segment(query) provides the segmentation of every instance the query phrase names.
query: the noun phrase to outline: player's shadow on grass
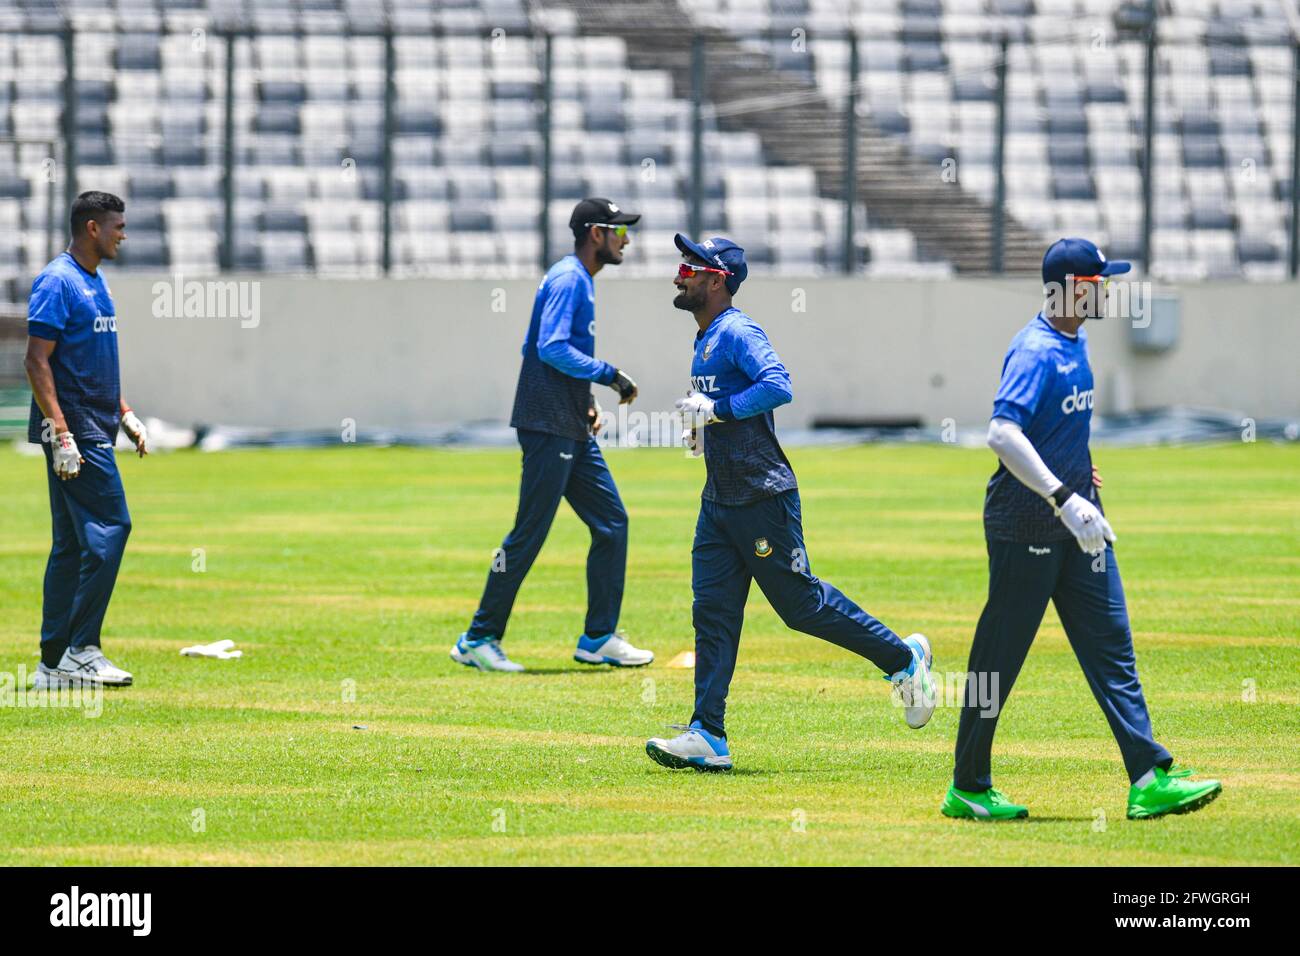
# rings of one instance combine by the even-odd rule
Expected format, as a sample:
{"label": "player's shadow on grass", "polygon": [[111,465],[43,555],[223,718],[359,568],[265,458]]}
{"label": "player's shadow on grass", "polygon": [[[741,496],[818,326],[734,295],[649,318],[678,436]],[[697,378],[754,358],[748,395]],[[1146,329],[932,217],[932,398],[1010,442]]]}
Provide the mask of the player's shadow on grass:
{"label": "player's shadow on grass", "polygon": [[604,668],[587,666],[585,667],[574,667],[530,668],[514,676],[518,677],[539,676],[611,673],[619,668]]}
{"label": "player's shadow on grass", "polygon": [[1077,816],[1073,817],[1063,816],[1036,816],[1031,813],[1030,817],[1024,820],[1014,822],[1023,824],[1044,823],[1091,823],[1094,818],[1090,816]]}

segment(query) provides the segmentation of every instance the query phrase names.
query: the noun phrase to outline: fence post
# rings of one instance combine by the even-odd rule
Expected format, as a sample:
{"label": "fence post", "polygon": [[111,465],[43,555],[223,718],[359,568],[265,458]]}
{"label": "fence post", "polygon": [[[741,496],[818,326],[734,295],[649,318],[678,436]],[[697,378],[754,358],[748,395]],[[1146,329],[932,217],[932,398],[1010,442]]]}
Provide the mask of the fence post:
{"label": "fence post", "polygon": [[692,80],[692,144],[689,228],[692,239],[699,239],[703,229],[703,124],[703,109],[706,63],[706,54],[703,35],[697,31],[692,38],[691,76]]}
{"label": "fence post", "polygon": [[64,170],[65,204],[69,209],[78,194],[77,117],[77,103],[75,53],[75,31],[69,22],[62,32],[63,49],[65,64],[65,75],[63,87],[63,102],[62,131],[64,143]]}
{"label": "fence post", "polygon": [[540,269],[545,272],[550,266],[550,211],[552,187],[552,118],[553,96],[553,37],[549,31],[544,34],[542,91],[541,142],[542,148],[541,171],[541,206],[538,223],[540,234]]}
{"label": "fence post", "polygon": [[384,141],[382,159],[382,271],[385,276],[390,275],[392,259],[393,152],[392,142],[395,134],[395,100],[396,92],[395,69],[395,42],[392,28],[389,24],[385,29],[385,81],[384,104]]}
{"label": "fence post", "polygon": [[1009,48],[1008,37],[1004,34],[1000,41],[998,59],[996,66],[996,95],[995,192],[992,227],[990,269],[993,274],[1002,274],[1005,270],[1005,204],[1006,200],[1005,163],[1008,58]]}
{"label": "fence post", "polygon": [[1155,86],[1157,51],[1157,12],[1154,0],[1149,0],[1148,6],[1146,36],[1143,172],[1142,258],[1144,271],[1150,275],[1152,268],[1153,201],[1153,183],[1155,163],[1154,150],[1154,136],[1156,121],[1155,96]]}
{"label": "fence post", "polygon": [[1289,277],[1295,280],[1300,274],[1300,38],[1294,48],[1293,75],[1293,126],[1291,168],[1291,182],[1289,236]]}
{"label": "fence post", "polygon": [[849,80],[844,120],[843,223],[842,272],[847,275],[852,275],[856,267],[856,255],[854,209],[856,201],[857,172],[858,108],[858,88],[860,67],[858,38],[856,30],[851,30],[848,37],[849,47]]}
{"label": "fence post", "polygon": [[[56,228],[55,223],[57,218],[55,198],[56,184],[56,178],[52,169],[46,184],[46,236],[47,260],[52,260],[58,254],[56,250]],[[45,144],[52,162],[56,155],[57,143],[51,141]]]}
{"label": "fence post", "polygon": [[224,32],[225,64],[223,151],[223,171],[222,184],[223,206],[223,237],[221,255],[221,268],[223,272],[233,270],[235,266],[234,169],[234,72],[236,32]]}

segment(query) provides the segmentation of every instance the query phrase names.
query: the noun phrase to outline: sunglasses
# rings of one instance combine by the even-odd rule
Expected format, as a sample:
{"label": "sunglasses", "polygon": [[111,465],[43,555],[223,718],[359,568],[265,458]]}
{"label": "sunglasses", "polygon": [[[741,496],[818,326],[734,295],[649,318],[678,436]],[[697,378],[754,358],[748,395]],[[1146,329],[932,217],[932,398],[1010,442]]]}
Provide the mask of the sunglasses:
{"label": "sunglasses", "polygon": [[688,263],[681,263],[678,268],[678,277],[684,279],[692,277],[696,272],[703,272],[714,273],[730,277],[733,273],[723,269],[695,265]]}
{"label": "sunglasses", "polygon": [[1094,276],[1066,276],[1076,282],[1089,282],[1099,284],[1102,289],[1108,288],[1111,280],[1111,276],[1092,275]]}
{"label": "sunglasses", "polygon": [[621,238],[626,236],[628,232],[628,226],[625,224],[616,225],[594,222],[584,223],[584,228],[595,226],[606,229],[610,229],[614,230],[616,235]]}

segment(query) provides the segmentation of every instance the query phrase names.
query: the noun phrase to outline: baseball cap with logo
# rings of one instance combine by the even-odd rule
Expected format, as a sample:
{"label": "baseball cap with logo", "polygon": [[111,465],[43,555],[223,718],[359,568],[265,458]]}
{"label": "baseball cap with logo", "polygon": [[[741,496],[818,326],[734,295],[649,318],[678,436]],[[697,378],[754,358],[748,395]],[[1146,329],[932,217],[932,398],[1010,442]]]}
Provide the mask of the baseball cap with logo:
{"label": "baseball cap with logo", "polygon": [[639,221],[640,215],[623,212],[617,204],[607,198],[584,198],[575,207],[570,218],[569,227],[577,232],[582,231],[589,224],[618,225],[632,225]]}
{"label": "baseball cap with logo", "polygon": [[1094,242],[1080,238],[1062,238],[1051,245],[1045,253],[1042,265],[1042,277],[1044,284],[1064,284],[1068,276],[1077,278],[1123,274],[1131,270],[1131,262],[1115,260],[1108,260]]}
{"label": "baseball cap with logo", "polygon": [[715,267],[733,273],[724,280],[728,292],[733,295],[747,276],[747,266],[744,255],[744,249],[732,241],[723,237],[715,237],[696,242],[679,233],[675,235],[675,244],[680,251],[694,255]]}

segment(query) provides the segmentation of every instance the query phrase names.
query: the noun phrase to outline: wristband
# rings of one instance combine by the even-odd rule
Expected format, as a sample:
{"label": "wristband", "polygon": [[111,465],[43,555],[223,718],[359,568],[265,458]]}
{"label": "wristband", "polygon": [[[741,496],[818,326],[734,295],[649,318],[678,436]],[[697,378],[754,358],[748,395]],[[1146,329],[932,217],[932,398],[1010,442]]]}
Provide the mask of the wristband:
{"label": "wristband", "polygon": [[1074,493],[1066,486],[1063,484],[1045,497],[1059,513],[1064,504]]}

